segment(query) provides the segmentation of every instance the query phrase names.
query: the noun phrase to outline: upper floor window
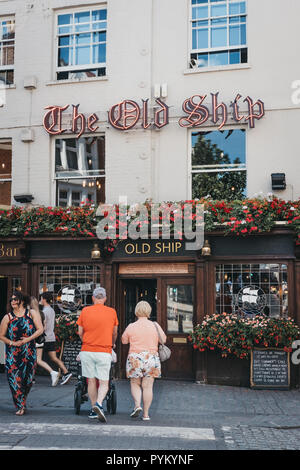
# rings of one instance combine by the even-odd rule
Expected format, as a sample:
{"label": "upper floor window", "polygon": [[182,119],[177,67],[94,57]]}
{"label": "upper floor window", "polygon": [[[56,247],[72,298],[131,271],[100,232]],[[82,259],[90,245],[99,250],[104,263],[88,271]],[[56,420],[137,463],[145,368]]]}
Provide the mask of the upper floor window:
{"label": "upper floor window", "polygon": [[11,195],[12,173],[12,143],[11,139],[5,140],[7,139],[1,139],[0,142],[0,209],[8,209],[11,205]]}
{"label": "upper floor window", "polygon": [[8,18],[0,18],[0,83],[3,83],[5,85],[10,85],[14,83],[14,58],[15,36],[15,23],[14,18],[10,17]]}
{"label": "upper floor window", "polygon": [[88,78],[102,76],[106,75],[106,41],[107,19],[107,12],[106,8],[101,8],[92,10],[76,11],[69,13],[62,13],[57,15],[57,80],[77,78]]}
{"label": "upper floor window", "polygon": [[247,49],[246,24],[246,1],[228,0],[191,0],[191,44],[190,67],[193,68],[217,66],[221,66],[233,64],[247,63],[248,58]]}
{"label": "upper floor window", "polygon": [[73,138],[57,139],[55,143],[55,166],[56,192],[56,205],[63,207],[70,206],[80,206],[81,204],[88,203],[98,204],[105,201],[105,141],[103,135],[98,137],[82,137],[78,139]]}
{"label": "upper floor window", "polygon": [[192,199],[210,196],[213,199],[219,199],[231,200],[245,198],[246,186],[246,133],[244,129],[231,129],[219,131],[192,132],[192,155],[191,159],[192,163],[191,169],[192,195]]}

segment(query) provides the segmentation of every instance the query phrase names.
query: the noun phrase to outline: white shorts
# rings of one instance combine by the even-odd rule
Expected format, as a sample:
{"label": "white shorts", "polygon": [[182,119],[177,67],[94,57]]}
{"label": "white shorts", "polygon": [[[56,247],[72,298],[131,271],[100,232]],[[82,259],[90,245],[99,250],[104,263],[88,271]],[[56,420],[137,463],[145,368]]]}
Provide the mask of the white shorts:
{"label": "white shorts", "polygon": [[82,368],[82,376],[89,378],[96,378],[100,380],[108,381],[110,372],[111,364],[112,357],[110,353],[101,352],[97,352],[81,351],[79,355],[80,357]]}

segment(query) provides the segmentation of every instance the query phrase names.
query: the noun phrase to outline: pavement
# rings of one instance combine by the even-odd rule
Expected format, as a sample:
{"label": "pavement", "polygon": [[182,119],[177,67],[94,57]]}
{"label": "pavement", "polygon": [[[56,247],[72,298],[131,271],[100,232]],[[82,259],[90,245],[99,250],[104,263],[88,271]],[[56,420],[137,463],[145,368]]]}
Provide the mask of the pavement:
{"label": "pavement", "polygon": [[155,382],[153,403],[150,410],[151,420],[147,422],[128,417],[133,408],[128,380],[116,380],[117,400],[117,412],[114,416],[107,414],[107,425],[87,418],[90,407],[89,402],[83,403],[79,415],[74,414],[73,397],[76,381],[74,377],[67,385],[51,387],[50,376],[37,376],[27,401],[28,413],[22,417],[16,416],[5,374],[1,373],[0,378],[0,450],[96,450],[103,449],[116,451],[129,450],[165,451],[238,450],[300,450],[300,391],[296,389],[287,391],[253,390],[248,388],[212,385],[202,385],[191,382],[171,381],[160,379]]}

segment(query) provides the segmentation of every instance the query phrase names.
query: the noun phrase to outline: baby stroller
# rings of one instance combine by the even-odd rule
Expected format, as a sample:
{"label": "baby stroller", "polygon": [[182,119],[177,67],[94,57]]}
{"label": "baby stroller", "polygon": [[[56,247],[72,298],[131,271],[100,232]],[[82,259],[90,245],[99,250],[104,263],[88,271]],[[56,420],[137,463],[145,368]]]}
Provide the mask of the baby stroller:
{"label": "baby stroller", "polygon": [[[88,387],[88,379],[82,376],[82,371],[80,359],[78,357],[78,367],[77,382],[75,387],[74,396],[74,406],[75,414],[79,415],[81,406],[84,402],[88,401],[88,393],[87,395]],[[117,398],[116,389],[114,381],[114,376],[115,362],[112,362],[111,364],[109,380],[109,388],[105,399],[106,401],[106,408],[108,414],[116,414],[117,404]]]}

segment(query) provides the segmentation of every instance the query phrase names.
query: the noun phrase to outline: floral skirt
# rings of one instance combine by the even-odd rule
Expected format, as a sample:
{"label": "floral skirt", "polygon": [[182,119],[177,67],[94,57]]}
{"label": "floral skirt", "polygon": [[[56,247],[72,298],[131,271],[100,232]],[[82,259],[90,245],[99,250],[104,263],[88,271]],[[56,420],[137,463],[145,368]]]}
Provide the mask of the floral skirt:
{"label": "floral skirt", "polygon": [[159,357],[157,353],[155,354],[145,351],[138,353],[129,353],[126,364],[126,374],[127,378],[135,378],[150,377],[157,378],[161,377],[161,366]]}

